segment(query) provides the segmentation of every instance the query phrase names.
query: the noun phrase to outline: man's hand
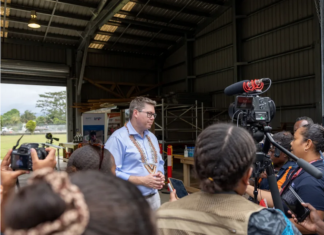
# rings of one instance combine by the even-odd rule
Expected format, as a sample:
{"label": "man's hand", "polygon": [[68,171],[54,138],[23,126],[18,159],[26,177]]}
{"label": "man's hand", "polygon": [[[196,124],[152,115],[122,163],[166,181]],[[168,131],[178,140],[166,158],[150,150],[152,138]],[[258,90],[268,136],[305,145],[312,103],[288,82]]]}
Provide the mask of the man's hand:
{"label": "man's hand", "polygon": [[56,150],[52,148],[47,148],[45,149],[48,153],[47,157],[43,160],[40,160],[37,155],[37,153],[35,149],[31,149],[31,155],[33,166],[33,170],[36,171],[36,170],[48,167],[53,168],[56,166],[56,161],[55,156]]}
{"label": "man's hand", "polygon": [[6,193],[13,189],[19,176],[23,174],[28,173],[28,171],[23,170],[19,170],[13,171],[10,166],[11,162],[11,156],[12,150],[9,150],[5,156],[1,164],[1,184],[3,187],[3,193]]}
{"label": "man's hand", "polygon": [[295,222],[299,224],[308,230],[312,232],[316,233],[316,227],[319,226],[319,223],[323,223],[315,208],[311,205],[308,203],[302,203],[302,205],[310,210],[310,214],[304,221],[299,223],[295,215],[290,211],[287,212],[290,214],[291,214]]}
{"label": "man's hand", "polygon": [[165,182],[165,175],[161,172],[159,171],[157,174],[159,175],[156,177],[161,178],[162,181]]}
{"label": "man's hand", "polygon": [[144,177],[142,177],[142,185],[143,185],[149,188],[160,189],[162,189],[165,183],[164,181],[164,177],[162,177],[160,171],[159,173],[151,174],[148,175]]}

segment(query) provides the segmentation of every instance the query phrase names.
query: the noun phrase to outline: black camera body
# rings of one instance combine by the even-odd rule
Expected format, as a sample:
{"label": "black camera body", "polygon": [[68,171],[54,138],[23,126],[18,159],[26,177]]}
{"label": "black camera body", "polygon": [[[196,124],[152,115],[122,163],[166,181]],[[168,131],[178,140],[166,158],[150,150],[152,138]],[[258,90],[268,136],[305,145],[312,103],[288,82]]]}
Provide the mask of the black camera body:
{"label": "black camera body", "polygon": [[235,97],[235,102],[230,105],[228,111],[230,117],[234,120],[240,121],[240,125],[248,130],[252,135],[254,139],[258,142],[262,141],[264,136],[263,127],[268,125],[274,117],[276,112],[276,107],[274,102],[271,98],[267,97],[261,97],[255,94],[248,94],[244,95],[239,95]]}
{"label": "black camera body", "polygon": [[42,160],[46,158],[48,154],[48,152],[43,147],[39,147],[39,143],[26,143],[21,145],[18,149],[13,149],[13,150],[11,154],[11,168],[14,170],[25,170],[32,171],[32,166],[31,149],[33,148],[36,150],[38,158]]}
{"label": "black camera body", "polygon": [[276,111],[276,107],[274,102],[268,97],[261,97],[254,95],[240,95],[235,97],[235,102],[230,105],[229,110],[229,114],[234,120],[239,118],[244,121],[241,123],[244,125],[257,123],[261,122],[266,123],[270,123],[274,116]]}

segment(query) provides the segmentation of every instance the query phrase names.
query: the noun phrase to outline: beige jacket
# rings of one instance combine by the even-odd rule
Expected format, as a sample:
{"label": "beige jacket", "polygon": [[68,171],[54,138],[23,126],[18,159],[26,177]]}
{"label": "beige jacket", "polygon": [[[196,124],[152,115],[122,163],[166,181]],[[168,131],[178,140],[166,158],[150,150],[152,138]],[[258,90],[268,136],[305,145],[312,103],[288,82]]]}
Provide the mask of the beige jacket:
{"label": "beige jacket", "polygon": [[197,192],[181,199],[175,202],[170,202],[163,204],[157,212],[157,224],[160,235],[195,235],[206,234],[211,235],[244,234],[248,234],[248,225],[249,219],[252,213],[262,210],[264,207],[259,206],[236,194],[212,194],[201,192]]}

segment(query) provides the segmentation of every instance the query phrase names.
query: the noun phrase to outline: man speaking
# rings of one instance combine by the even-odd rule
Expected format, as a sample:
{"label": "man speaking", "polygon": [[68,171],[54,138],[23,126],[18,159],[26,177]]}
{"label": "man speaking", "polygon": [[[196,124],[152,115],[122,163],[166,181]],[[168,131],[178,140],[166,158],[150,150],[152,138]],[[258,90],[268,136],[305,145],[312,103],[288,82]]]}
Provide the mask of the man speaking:
{"label": "man speaking", "polygon": [[105,148],[114,156],[116,165],[116,176],[129,181],[138,186],[139,189],[150,205],[153,210],[155,210],[159,208],[161,204],[159,194],[157,190],[163,188],[165,180],[164,173],[164,162],[159,152],[159,145],[156,137],[147,129],[150,129],[156,116],[155,109],[156,102],[146,97],[138,97],[131,101],[129,109],[130,115],[130,121],[126,123],[123,127],[115,131],[105,144]]}

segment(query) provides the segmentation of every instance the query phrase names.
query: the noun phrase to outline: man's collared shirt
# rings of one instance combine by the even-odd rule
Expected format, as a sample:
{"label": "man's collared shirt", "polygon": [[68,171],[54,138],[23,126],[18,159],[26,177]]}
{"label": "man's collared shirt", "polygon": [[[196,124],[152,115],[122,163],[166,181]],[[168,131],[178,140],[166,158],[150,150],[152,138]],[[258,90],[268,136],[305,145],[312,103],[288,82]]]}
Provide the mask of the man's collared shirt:
{"label": "man's collared shirt", "polygon": [[[125,180],[128,180],[130,176],[145,176],[150,174],[144,166],[140,152],[128,136],[132,134],[142,148],[149,164],[153,164],[154,160],[147,136],[149,136],[157,154],[158,159],[156,172],[161,171],[164,175],[164,162],[161,156],[159,149],[159,145],[157,139],[154,134],[147,130],[144,133],[144,137],[141,137],[133,127],[130,121],[126,124],[129,131],[129,134],[125,126],[115,131],[105,144],[105,148],[114,156],[116,167],[116,176]],[[157,192],[157,190],[140,185],[137,185],[138,188],[142,193],[145,196],[152,194]]]}

